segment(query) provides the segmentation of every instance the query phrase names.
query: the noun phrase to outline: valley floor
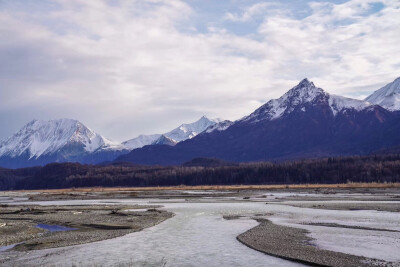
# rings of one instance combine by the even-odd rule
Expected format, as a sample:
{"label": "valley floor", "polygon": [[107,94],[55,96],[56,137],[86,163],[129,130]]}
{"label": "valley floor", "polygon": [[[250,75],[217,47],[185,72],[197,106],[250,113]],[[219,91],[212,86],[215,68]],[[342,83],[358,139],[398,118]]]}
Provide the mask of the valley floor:
{"label": "valley floor", "polygon": [[[348,185],[269,187],[256,186],[236,187],[199,187],[123,189],[94,189],[0,192],[0,265],[5,266],[171,266],[285,266],[310,265],[347,266],[400,266],[400,189],[396,184],[358,185]],[[68,227],[66,231],[54,231],[44,228],[38,228],[39,224]]]}

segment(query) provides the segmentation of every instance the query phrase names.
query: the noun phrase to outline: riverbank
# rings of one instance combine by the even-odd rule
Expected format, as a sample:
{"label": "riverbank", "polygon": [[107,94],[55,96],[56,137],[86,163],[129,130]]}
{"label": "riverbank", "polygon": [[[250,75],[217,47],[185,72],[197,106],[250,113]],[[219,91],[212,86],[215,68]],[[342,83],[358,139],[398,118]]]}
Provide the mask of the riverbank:
{"label": "riverbank", "polygon": [[[246,185],[224,186],[188,186],[166,187],[136,187],[82,188],[39,190],[0,191],[0,202],[14,201],[18,200],[39,201],[72,200],[120,199],[146,199],[150,198],[165,199],[183,198],[188,199],[197,199],[207,197],[219,198],[230,197],[234,197],[252,201],[259,197],[259,201],[271,201],[270,196],[274,196],[274,202],[295,201],[314,201],[314,203],[304,204],[304,207],[319,208],[317,205],[313,206],[317,201],[337,200],[368,201],[400,201],[400,183],[350,183],[348,184],[312,184],[290,185]],[[372,209],[381,210],[399,211],[397,206],[390,205],[371,207]],[[345,206],[342,208],[336,205],[331,208],[336,209],[355,209],[358,207],[351,207]]]}
{"label": "riverbank", "polygon": [[[130,205],[113,205],[107,206],[103,205],[83,206],[40,206],[32,205],[14,206],[2,205],[0,213],[0,247],[18,244],[12,249],[22,251],[69,246],[93,242],[118,237],[156,225],[173,216],[171,212],[155,209],[154,206]],[[38,227],[38,223],[53,226],[61,226],[75,229],[67,231],[58,231],[52,232]]]}

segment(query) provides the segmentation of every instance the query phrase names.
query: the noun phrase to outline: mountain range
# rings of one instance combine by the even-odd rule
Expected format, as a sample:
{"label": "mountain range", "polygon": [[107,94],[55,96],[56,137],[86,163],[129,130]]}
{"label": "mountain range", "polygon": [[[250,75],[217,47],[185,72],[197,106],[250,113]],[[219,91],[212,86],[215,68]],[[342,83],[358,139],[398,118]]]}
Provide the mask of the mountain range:
{"label": "mountain range", "polygon": [[169,132],[162,134],[142,135],[121,143],[114,142],[93,131],[77,120],[67,119],[61,119],[46,121],[34,120],[25,125],[22,129],[4,141],[0,142],[0,166],[10,168],[16,168],[43,165],[53,162],[75,162],[95,164],[107,161],[111,161],[121,155],[125,154],[134,149],[149,145],[167,145],[172,146],[180,142],[194,137],[209,128],[217,124],[221,120],[217,119],[209,119],[204,116],[195,122],[187,124],[183,124]]}
{"label": "mountain range", "polygon": [[364,100],[353,99],[331,94],[316,86],[306,78],[278,99],[270,100],[252,113],[234,122],[217,119],[213,120],[203,117],[194,123],[184,124],[164,134],[142,135],[121,143],[113,142],[88,128],[78,121],[69,119],[42,121],[35,120],[27,124],[19,131],[0,143],[0,167],[15,168],[46,164],[52,162],[75,162],[96,164],[107,161],[130,162],[141,164],[173,165],[181,164],[194,158],[216,158],[232,162],[240,162],[295,159],[345,155],[360,155],[393,149],[400,146],[400,78],[376,91]]}
{"label": "mountain range", "polygon": [[174,145],[180,142],[185,140],[190,139],[201,133],[211,126],[213,126],[222,121],[221,119],[210,119],[204,116],[198,120],[192,123],[187,123],[183,124],[176,128],[166,133],[162,134],[145,135],[141,135],[137,137],[124,142],[121,144],[127,149],[131,150],[142,147],[146,145],[159,144]]}
{"label": "mountain range", "polygon": [[[224,130],[201,134],[195,138],[181,142],[173,147],[162,146],[154,147],[146,146],[119,157],[116,161],[125,162],[133,162],[138,164],[177,165],[189,161],[194,158],[218,158],[222,160],[234,162],[267,161],[277,161],[295,159],[368,154],[400,146],[400,112],[393,108],[398,104],[393,100],[400,92],[398,80],[380,89],[373,94],[378,96],[369,101],[358,100],[330,94],[317,87],[306,78],[279,98],[271,100],[266,103],[249,115],[236,121]],[[384,101],[387,96],[392,101]]]}

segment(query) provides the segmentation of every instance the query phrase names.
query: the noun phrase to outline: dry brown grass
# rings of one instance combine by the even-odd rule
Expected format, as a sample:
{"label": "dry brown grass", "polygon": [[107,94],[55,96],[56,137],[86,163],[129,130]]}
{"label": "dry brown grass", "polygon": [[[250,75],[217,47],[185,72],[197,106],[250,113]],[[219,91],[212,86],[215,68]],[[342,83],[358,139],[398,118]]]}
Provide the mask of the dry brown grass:
{"label": "dry brown grass", "polygon": [[57,189],[37,190],[22,190],[18,192],[37,192],[56,193],[79,192],[107,192],[130,191],[149,191],[172,190],[253,190],[288,189],[308,189],[341,188],[345,189],[358,188],[400,188],[400,183],[347,183],[345,184],[307,184],[275,185],[215,185],[193,186],[187,186],[183,185],[179,186],[150,187],[102,187],[80,188]]}

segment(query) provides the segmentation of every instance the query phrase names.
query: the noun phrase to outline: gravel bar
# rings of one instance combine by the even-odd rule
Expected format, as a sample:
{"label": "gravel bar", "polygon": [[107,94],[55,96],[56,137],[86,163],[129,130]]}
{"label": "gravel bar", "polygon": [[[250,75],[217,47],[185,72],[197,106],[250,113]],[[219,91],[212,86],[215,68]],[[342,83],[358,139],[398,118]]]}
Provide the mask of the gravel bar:
{"label": "gravel bar", "polygon": [[309,231],[302,229],[277,225],[266,219],[256,219],[261,224],[236,237],[240,242],[251,248],[269,255],[313,266],[333,266],[337,267],[358,266],[391,266],[391,264],[383,261],[337,252],[320,249],[312,244],[313,239],[307,235]]}

